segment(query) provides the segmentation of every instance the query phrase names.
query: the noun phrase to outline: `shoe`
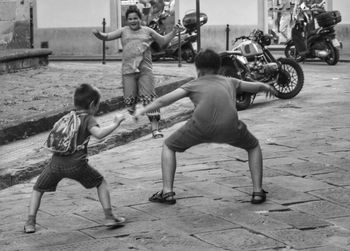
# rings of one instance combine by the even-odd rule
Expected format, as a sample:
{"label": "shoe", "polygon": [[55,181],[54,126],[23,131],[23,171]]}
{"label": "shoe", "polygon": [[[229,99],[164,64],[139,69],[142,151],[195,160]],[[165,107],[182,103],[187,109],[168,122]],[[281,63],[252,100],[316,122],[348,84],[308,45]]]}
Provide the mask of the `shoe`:
{"label": "shoe", "polygon": [[123,226],[123,223],[127,220],[123,217],[116,217],[113,219],[105,219],[104,224],[107,227],[111,228],[121,226]]}
{"label": "shoe", "polygon": [[251,203],[254,204],[260,204],[266,201],[266,194],[269,192],[266,192],[267,191],[263,190],[263,188],[261,192],[253,192],[252,195]]}
{"label": "shoe", "polygon": [[152,133],[152,135],[154,139],[163,138],[164,135],[158,130],[153,130]]}
{"label": "shoe", "polygon": [[35,224],[35,223],[26,222],[24,226],[24,232],[27,233],[34,233],[36,231]]}
{"label": "shoe", "polygon": [[[152,195],[149,199],[149,201],[154,202],[160,203],[167,204],[171,205],[176,203],[176,199],[173,198],[173,196],[175,196],[175,192],[170,192],[163,194],[163,190]],[[171,196],[172,198],[170,198]]]}

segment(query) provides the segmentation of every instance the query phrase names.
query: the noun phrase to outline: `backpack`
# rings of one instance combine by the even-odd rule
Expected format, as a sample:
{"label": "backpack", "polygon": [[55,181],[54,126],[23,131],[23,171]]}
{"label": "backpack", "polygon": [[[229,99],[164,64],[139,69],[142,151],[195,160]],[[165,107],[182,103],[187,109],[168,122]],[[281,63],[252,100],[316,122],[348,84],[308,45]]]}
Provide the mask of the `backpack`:
{"label": "backpack", "polygon": [[51,151],[55,153],[59,153],[62,155],[69,155],[73,153],[78,150],[84,149],[86,141],[88,143],[89,138],[82,143],[81,145],[77,145],[77,138],[79,129],[81,124],[81,120],[75,111],[71,111],[71,112],[65,115],[56,122],[50,132],[44,144],[44,147]]}

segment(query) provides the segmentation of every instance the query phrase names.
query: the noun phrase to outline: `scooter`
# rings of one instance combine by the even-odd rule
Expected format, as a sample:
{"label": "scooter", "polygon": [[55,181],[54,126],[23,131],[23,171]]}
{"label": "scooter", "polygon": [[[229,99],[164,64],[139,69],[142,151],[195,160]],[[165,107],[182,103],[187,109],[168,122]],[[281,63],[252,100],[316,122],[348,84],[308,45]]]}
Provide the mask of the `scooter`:
{"label": "scooter", "polygon": [[[150,46],[152,54],[152,60],[155,61],[159,60],[161,58],[172,58],[177,60],[179,55],[179,49],[181,49],[181,58],[188,63],[193,63],[195,58],[196,53],[197,33],[196,14],[195,10],[190,12],[186,13],[182,21],[184,29],[180,34],[180,38],[176,36],[165,46],[161,47],[158,43],[154,42]],[[149,25],[151,28],[160,33],[160,26],[167,17],[167,16],[163,14],[157,18],[151,21]],[[208,18],[206,14],[200,12],[200,24],[201,26],[207,23]]]}
{"label": "scooter", "polygon": [[[330,65],[336,65],[339,60],[339,49],[342,48],[342,44],[336,37],[334,26],[342,20],[339,11],[325,11],[320,5],[309,8],[303,3],[300,7],[299,14],[295,24],[292,30],[292,39],[286,42],[285,55],[288,58],[292,58],[299,62],[303,61],[307,58],[319,58]],[[315,29],[318,24],[320,27]]]}

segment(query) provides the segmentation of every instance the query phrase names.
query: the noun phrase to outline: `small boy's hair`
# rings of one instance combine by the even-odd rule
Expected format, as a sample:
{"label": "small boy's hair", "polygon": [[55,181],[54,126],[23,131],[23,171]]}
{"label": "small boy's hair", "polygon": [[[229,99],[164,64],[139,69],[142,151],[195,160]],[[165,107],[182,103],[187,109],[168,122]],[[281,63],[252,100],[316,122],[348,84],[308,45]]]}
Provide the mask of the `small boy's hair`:
{"label": "small boy's hair", "polygon": [[94,105],[97,105],[100,101],[101,95],[98,89],[88,84],[82,84],[75,90],[74,97],[74,103],[75,107],[77,107],[88,110],[90,106],[91,103],[93,102]]}
{"label": "small boy's hair", "polygon": [[207,50],[201,51],[196,55],[195,60],[195,65],[197,69],[202,70],[206,69],[209,70],[214,70],[215,74],[216,73],[219,71],[221,64],[221,59],[219,55],[214,51],[210,49],[205,49]]}
{"label": "small boy's hair", "polygon": [[141,20],[142,18],[142,14],[141,12],[136,5],[131,5],[131,7],[130,5],[126,11],[125,16],[127,20],[129,14],[134,13],[136,13]]}

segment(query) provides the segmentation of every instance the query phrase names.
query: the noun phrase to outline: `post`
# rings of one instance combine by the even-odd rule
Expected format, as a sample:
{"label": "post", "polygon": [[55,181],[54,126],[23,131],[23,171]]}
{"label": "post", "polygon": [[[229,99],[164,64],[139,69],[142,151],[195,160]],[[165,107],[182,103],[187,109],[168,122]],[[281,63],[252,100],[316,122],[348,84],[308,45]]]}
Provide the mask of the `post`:
{"label": "post", "polygon": [[197,31],[197,53],[199,53],[201,48],[201,40],[200,23],[200,0],[196,0],[196,15]]}
{"label": "post", "polygon": [[[182,55],[181,46],[181,33],[179,29],[177,36],[178,34],[178,67],[181,67],[182,66],[181,62],[182,58],[181,53]],[[180,26],[181,24],[181,22],[179,18],[178,23]]]}
{"label": "post", "polygon": [[[105,64],[106,62],[106,58],[105,51],[106,49],[105,42],[103,39],[102,44],[103,42],[102,47],[102,51],[103,49],[102,55],[103,53],[102,58],[102,64]],[[104,17],[103,19],[102,26],[102,30],[104,34],[105,32],[106,22]]]}
{"label": "post", "polygon": [[226,29],[226,51],[230,50],[229,49],[229,35],[230,31],[229,24],[227,24]]}

